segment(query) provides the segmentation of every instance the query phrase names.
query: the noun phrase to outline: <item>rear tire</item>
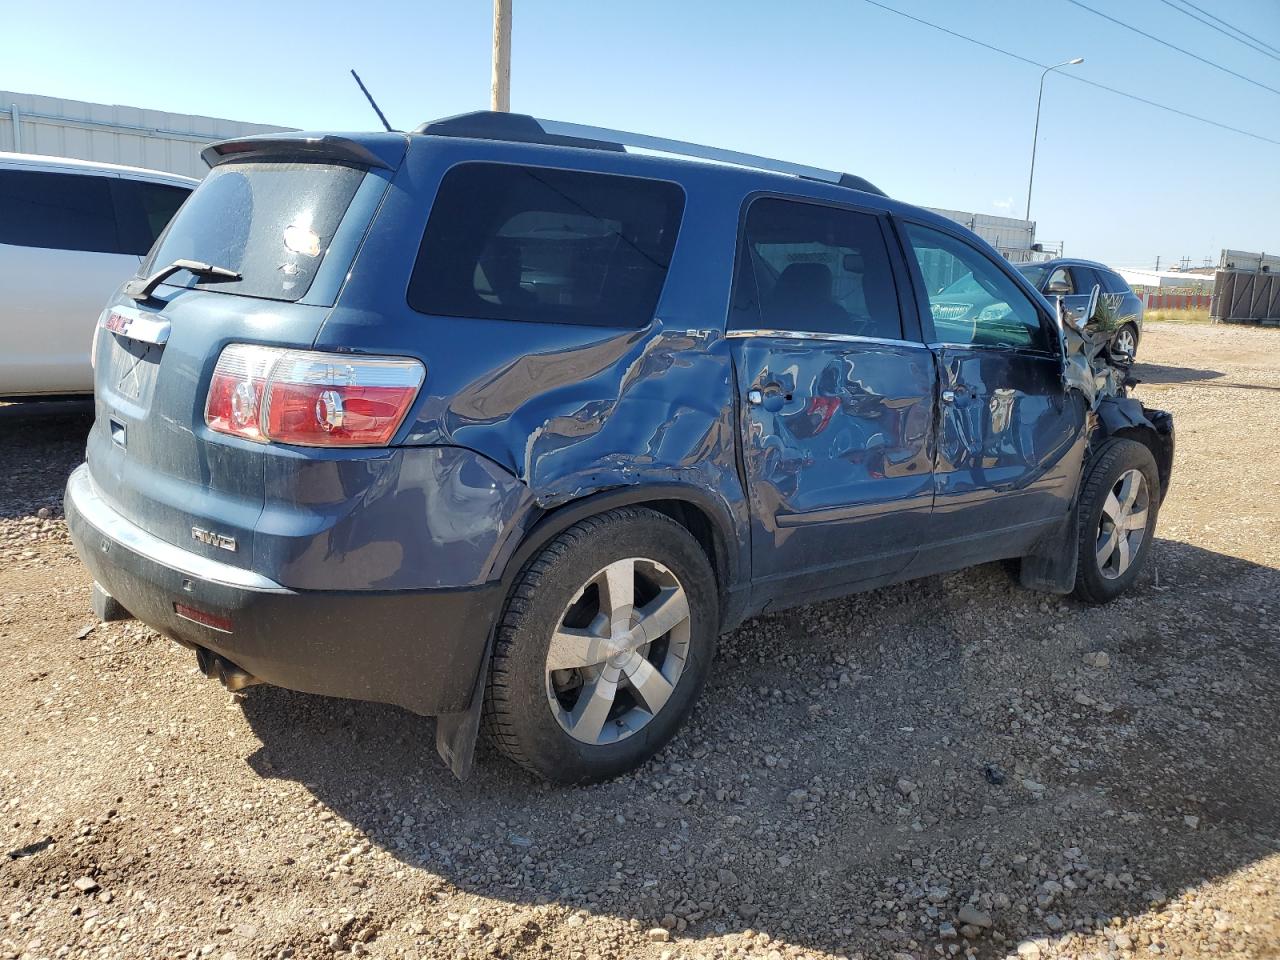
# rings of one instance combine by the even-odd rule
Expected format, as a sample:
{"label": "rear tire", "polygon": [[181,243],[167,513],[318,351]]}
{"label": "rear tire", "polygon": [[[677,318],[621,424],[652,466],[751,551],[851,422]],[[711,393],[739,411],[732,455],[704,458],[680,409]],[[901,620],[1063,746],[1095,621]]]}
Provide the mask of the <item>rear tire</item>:
{"label": "rear tire", "polygon": [[1112,348],[1115,352],[1126,354],[1131,357],[1135,357],[1138,345],[1138,332],[1136,326],[1132,323],[1124,323],[1112,338]]}
{"label": "rear tire", "polygon": [[1139,576],[1149,557],[1159,508],[1160,488],[1158,470],[1150,450],[1142,444],[1128,439],[1114,439],[1107,442],[1094,457],[1085,476],[1079,504],[1079,555],[1074,596],[1093,605],[1108,602],[1127,590]]}
{"label": "rear tire", "polygon": [[514,585],[497,632],[484,709],[486,729],[501,752],[537,776],[559,783],[593,782],[615,777],[644,763],[672,737],[695,703],[708,673],[719,628],[717,582],[705,552],[687,529],[665,515],[643,507],[623,507],[580,521],[554,538],[524,569]]}

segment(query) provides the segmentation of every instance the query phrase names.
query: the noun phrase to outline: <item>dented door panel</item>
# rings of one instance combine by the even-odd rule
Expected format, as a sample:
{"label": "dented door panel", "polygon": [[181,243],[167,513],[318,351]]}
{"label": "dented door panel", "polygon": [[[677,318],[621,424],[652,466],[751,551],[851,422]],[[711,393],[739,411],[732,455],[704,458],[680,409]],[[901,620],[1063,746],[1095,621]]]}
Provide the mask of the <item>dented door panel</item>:
{"label": "dented door panel", "polygon": [[938,348],[940,400],[934,512],[929,538],[932,549],[950,549],[955,542],[997,541],[983,555],[1014,555],[1045,526],[1065,516],[1076,490],[1083,448],[1085,404],[1063,389],[1060,358],[999,348],[945,346]]}
{"label": "dented door panel", "polygon": [[752,514],[752,571],[762,596],[816,592],[828,586],[890,576],[906,567],[922,540],[932,503],[934,360],[927,347],[905,343],[754,336],[733,339],[739,392],[742,397],[743,458]]}

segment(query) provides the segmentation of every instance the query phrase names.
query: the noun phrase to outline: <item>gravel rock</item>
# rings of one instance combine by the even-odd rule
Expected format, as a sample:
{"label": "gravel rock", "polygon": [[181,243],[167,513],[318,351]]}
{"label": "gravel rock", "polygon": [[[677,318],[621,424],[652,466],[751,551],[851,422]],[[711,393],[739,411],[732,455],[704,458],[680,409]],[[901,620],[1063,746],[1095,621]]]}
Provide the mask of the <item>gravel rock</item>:
{"label": "gravel rock", "polygon": [[[1152,560],[1129,594],[1102,608],[1024,591],[996,564],[753,619],[721,637],[706,693],[683,728],[649,765],[611,782],[572,789],[541,787],[481,745],[472,779],[459,784],[432,754],[433,722],[389,707],[254,687],[235,700],[197,674],[192,653],[137,622],[95,623],[87,611],[89,578],[70,546],[60,496],[68,473],[83,457],[87,416],[0,420],[0,852],[0,959],[273,959],[376,956],[390,960],[821,960],[943,957],[1121,960],[1161,956],[1253,960],[1276,953],[1280,918],[1280,657],[1276,657],[1280,597],[1279,432],[1258,427],[1280,421],[1280,349],[1273,330],[1150,323],[1140,350],[1138,397],[1175,413],[1179,438],[1173,488],[1161,511]],[[79,877],[102,886],[82,894]]]}

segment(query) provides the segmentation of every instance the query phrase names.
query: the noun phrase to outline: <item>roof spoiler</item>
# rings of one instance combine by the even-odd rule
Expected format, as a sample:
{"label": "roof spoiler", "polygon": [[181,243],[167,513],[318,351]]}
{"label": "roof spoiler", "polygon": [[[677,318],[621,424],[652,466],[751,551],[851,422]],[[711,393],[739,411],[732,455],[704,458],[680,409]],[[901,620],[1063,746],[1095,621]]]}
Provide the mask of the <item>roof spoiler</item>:
{"label": "roof spoiler", "polygon": [[477,111],[425,123],[413,130],[417,134],[460,137],[575,147],[625,153],[627,147],[779,173],[829,183],[885,197],[883,191],[859,176],[708,146],[616,130],[536,118],[528,115],[488,111]]}
{"label": "roof spoiler", "polygon": [[[328,161],[394,170],[398,161],[392,162],[393,158],[380,155],[368,146],[347,137],[332,135],[316,135],[282,136],[269,134],[213,143],[201,152],[201,157],[210,168],[232,160],[239,161],[295,159],[307,161]],[[396,152],[403,155],[404,143],[397,144]]]}

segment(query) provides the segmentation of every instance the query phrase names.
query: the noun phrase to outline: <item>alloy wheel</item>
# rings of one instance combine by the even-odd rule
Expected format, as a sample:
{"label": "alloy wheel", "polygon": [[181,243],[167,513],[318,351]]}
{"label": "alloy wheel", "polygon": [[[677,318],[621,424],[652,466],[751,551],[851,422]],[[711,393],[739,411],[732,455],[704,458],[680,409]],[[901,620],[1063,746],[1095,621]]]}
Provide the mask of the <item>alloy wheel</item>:
{"label": "alloy wheel", "polygon": [[1136,340],[1134,332],[1130,327],[1126,326],[1120,330],[1115,339],[1115,347],[1118,352],[1126,354],[1131,357],[1136,354]]}
{"label": "alloy wheel", "polygon": [[1096,561],[1103,578],[1116,579],[1125,573],[1137,557],[1145,537],[1150,505],[1149,488],[1142,471],[1130,468],[1119,476],[1103,503],[1096,544]]}
{"label": "alloy wheel", "polygon": [[686,592],[672,571],[658,561],[637,557],[617,560],[596,573],[580,589],[564,611],[550,644],[546,661],[546,688],[549,704],[560,726],[576,740],[594,745],[614,743],[640,730],[664,708],[685,668],[690,646],[690,611]]}

